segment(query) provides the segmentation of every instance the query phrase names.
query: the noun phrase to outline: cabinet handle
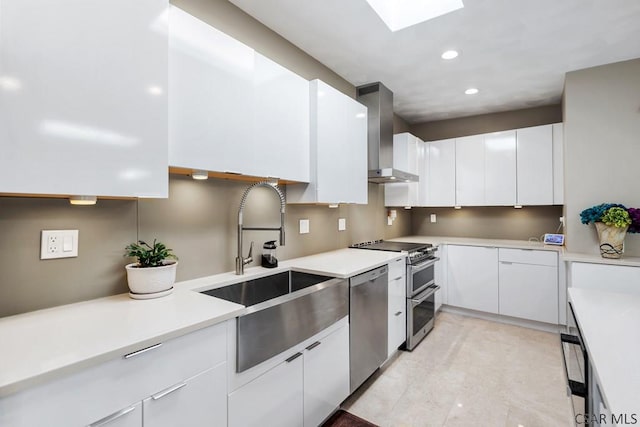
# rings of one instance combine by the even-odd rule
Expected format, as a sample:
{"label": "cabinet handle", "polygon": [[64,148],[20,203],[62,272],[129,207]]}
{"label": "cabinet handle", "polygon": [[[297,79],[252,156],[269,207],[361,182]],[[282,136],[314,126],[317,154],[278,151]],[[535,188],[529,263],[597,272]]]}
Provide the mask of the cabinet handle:
{"label": "cabinet handle", "polygon": [[147,352],[160,347],[161,345],[162,347],[162,343],[158,343],[149,347],[130,353],[125,355],[124,357],[125,359],[129,359]]}
{"label": "cabinet handle", "polygon": [[182,382],[165,390],[155,394],[151,396],[153,400],[158,400],[166,396],[167,395],[172,393],[186,386],[187,384],[186,382]]}
{"label": "cabinet handle", "polygon": [[302,356],[302,353],[299,352],[295,354],[287,359],[286,360],[287,363],[289,363],[301,356]]}
{"label": "cabinet handle", "polygon": [[398,311],[400,312],[396,312],[394,315],[394,316],[398,316],[402,314],[402,311]]}
{"label": "cabinet handle", "polygon": [[311,350],[315,348],[321,344],[321,342],[319,341],[317,341],[315,342],[307,347],[306,346],[306,350]]}
{"label": "cabinet handle", "polygon": [[399,276],[395,278],[394,277],[393,281],[402,279],[403,277],[404,276]]}
{"label": "cabinet handle", "polygon": [[99,427],[107,424],[133,411],[136,409],[136,406],[132,406],[116,412],[93,423],[88,425],[88,427]]}
{"label": "cabinet handle", "polygon": [[510,265],[514,264],[511,262],[501,261],[501,264]]}

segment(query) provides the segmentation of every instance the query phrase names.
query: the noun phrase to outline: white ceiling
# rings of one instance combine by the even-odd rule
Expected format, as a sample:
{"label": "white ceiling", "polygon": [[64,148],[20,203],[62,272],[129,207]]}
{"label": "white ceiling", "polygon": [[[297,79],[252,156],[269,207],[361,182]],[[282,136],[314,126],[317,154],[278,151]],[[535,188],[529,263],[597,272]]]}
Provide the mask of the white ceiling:
{"label": "white ceiling", "polygon": [[[299,47],[356,86],[378,80],[394,91],[394,112],[413,123],[560,103],[565,72],[640,57],[640,0],[464,0],[464,8],[426,22],[392,33],[364,0],[229,0],[239,7]],[[448,61],[441,59],[441,53],[450,48],[461,52],[458,58]],[[475,86],[481,91],[476,95],[464,95],[464,89]]]}

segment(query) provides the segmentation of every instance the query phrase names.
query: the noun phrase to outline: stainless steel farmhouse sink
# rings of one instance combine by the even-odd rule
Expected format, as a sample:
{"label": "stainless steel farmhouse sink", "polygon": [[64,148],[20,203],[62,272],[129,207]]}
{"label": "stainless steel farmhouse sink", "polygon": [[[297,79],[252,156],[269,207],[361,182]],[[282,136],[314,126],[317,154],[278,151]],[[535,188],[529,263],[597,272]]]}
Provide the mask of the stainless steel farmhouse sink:
{"label": "stainless steel farmhouse sink", "polygon": [[242,372],[278,354],[316,334],[348,314],[349,306],[349,289],[348,280],[292,271],[241,282],[223,287],[202,292],[202,293],[247,306],[247,311],[237,319],[237,337],[236,372]]}

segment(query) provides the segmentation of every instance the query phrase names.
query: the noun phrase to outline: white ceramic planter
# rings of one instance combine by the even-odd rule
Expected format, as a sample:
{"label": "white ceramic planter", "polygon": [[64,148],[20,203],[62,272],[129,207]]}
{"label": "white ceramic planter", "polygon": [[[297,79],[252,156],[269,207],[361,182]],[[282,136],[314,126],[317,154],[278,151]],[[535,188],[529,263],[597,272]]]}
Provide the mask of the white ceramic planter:
{"label": "white ceramic planter", "polygon": [[136,263],[129,264],[125,266],[127,273],[127,278],[129,287],[132,294],[152,294],[162,292],[171,289],[175,282],[177,266],[177,261],[167,265],[158,267],[139,268]]}

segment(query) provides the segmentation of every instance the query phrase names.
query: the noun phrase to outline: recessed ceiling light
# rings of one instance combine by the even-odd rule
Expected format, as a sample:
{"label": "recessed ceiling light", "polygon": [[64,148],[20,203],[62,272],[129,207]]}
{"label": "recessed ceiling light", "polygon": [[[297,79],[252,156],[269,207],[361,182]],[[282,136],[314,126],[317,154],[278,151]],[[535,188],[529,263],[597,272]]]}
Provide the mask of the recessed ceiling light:
{"label": "recessed ceiling light", "polygon": [[465,89],[465,94],[469,95],[473,95],[478,93],[480,91],[476,88],[470,88],[466,90]]}
{"label": "recessed ceiling light", "polygon": [[392,32],[406,28],[449,13],[464,7],[462,0],[437,0],[423,1],[389,0],[366,0],[373,9]]}
{"label": "recessed ceiling light", "polygon": [[449,50],[447,51],[446,51],[440,56],[444,59],[448,60],[456,58],[458,56],[458,52],[454,50]]}

